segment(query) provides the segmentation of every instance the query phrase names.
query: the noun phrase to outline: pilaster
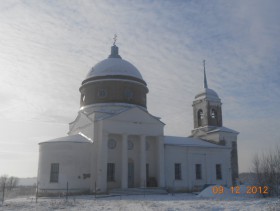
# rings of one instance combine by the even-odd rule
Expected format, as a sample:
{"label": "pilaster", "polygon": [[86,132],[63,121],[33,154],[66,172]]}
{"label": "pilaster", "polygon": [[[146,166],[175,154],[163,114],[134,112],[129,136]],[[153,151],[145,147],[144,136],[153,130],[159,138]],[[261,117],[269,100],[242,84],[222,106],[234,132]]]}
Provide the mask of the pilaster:
{"label": "pilaster", "polygon": [[140,138],[140,187],[146,187],[146,140],[144,135],[141,135]]}
{"label": "pilaster", "polygon": [[158,182],[158,186],[161,187],[165,187],[165,180],[164,163],[164,151],[163,136],[158,136],[157,139],[157,147],[158,151],[157,152],[157,164]]}
{"label": "pilaster", "polygon": [[108,149],[107,145],[108,139],[108,133],[106,132],[102,132],[102,130],[99,134],[99,140],[98,138],[99,143],[98,146],[99,150],[98,151],[98,159],[97,178],[97,188],[99,192],[106,192],[107,190],[107,157]]}
{"label": "pilaster", "polygon": [[122,162],[121,164],[122,168],[121,183],[121,187],[124,189],[128,187],[128,154],[127,156],[128,152],[128,146],[127,142],[128,144],[127,136],[128,138],[127,134],[122,134]]}

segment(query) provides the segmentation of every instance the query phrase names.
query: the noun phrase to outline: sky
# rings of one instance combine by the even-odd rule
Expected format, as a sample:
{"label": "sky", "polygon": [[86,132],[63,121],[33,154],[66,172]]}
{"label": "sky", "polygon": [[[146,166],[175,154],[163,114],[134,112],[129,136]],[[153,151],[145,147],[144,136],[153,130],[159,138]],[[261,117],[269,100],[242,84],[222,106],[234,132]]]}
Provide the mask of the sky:
{"label": "sky", "polygon": [[238,142],[239,172],[249,172],[254,154],[273,149],[280,142],[280,68],[280,1],[266,0],[207,1],[199,0],[194,1],[166,0],[159,1],[147,0],[130,1],[126,0],[110,1],[78,0],[0,0],[0,126],[1,130],[0,149],[0,175],[5,174],[21,177],[32,177],[37,175],[39,150],[38,143],[47,140],[67,135],[69,122],[74,120],[79,110],[80,86],[90,68],[100,61],[108,57],[115,33],[118,37],[117,43],[121,57],[138,68],[148,85],[149,91],[147,102],[148,111],[162,120],[165,124],[165,135],[182,136],[189,136],[193,127],[192,102],[194,98],[203,88],[203,69],[202,60],[206,60],[208,86],[217,92],[223,103],[223,126],[239,131]]}

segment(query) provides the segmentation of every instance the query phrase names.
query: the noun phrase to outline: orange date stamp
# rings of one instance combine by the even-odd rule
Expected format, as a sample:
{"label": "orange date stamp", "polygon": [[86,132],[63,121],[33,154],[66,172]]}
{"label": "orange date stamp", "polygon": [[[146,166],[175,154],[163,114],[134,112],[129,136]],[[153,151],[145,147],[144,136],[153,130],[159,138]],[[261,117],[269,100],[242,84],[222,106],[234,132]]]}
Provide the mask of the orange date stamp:
{"label": "orange date stamp", "polygon": [[[268,194],[269,187],[267,186],[246,186],[246,190],[242,190],[242,193],[249,194]],[[212,189],[212,193],[215,194],[223,194],[225,189],[223,186],[213,186]],[[241,194],[241,191],[240,186],[231,186],[230,189],[231,193],[234,194]]]}

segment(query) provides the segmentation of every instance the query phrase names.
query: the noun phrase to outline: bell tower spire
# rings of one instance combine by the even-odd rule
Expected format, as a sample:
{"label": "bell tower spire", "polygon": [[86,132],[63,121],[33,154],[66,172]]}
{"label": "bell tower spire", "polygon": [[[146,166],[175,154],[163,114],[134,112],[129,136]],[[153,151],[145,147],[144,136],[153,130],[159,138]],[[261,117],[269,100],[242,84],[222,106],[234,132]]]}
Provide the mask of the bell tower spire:
{"label": "bell tower spire", "polygon": [[204,74],[204,88],[206,88],[207,90],[208,87],[206,73],[205,64],[205,60],[203,60]]}

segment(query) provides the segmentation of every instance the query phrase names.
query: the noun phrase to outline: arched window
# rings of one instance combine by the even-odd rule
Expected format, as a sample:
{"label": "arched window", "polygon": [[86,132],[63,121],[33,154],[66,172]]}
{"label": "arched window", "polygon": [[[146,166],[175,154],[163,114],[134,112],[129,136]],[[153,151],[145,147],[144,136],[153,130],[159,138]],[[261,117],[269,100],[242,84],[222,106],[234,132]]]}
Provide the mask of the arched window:
{"label": "arched window", "polygon": [[198,122],[198,126],[202,126],[203,115],[203,111],[201,109],[199,110],[198,111],[198,116],[197,114]]}
{"label": "arched window", "polygon": [[212,119],[216,119],[217,118],[217,114],[216,110],[212,109],[211,112],[211,117]]}
{"label": "arched window", "polygon": [[215,109],[211,109],[211,123],[215,125],[218,125],[218,118],[217,111]]}

